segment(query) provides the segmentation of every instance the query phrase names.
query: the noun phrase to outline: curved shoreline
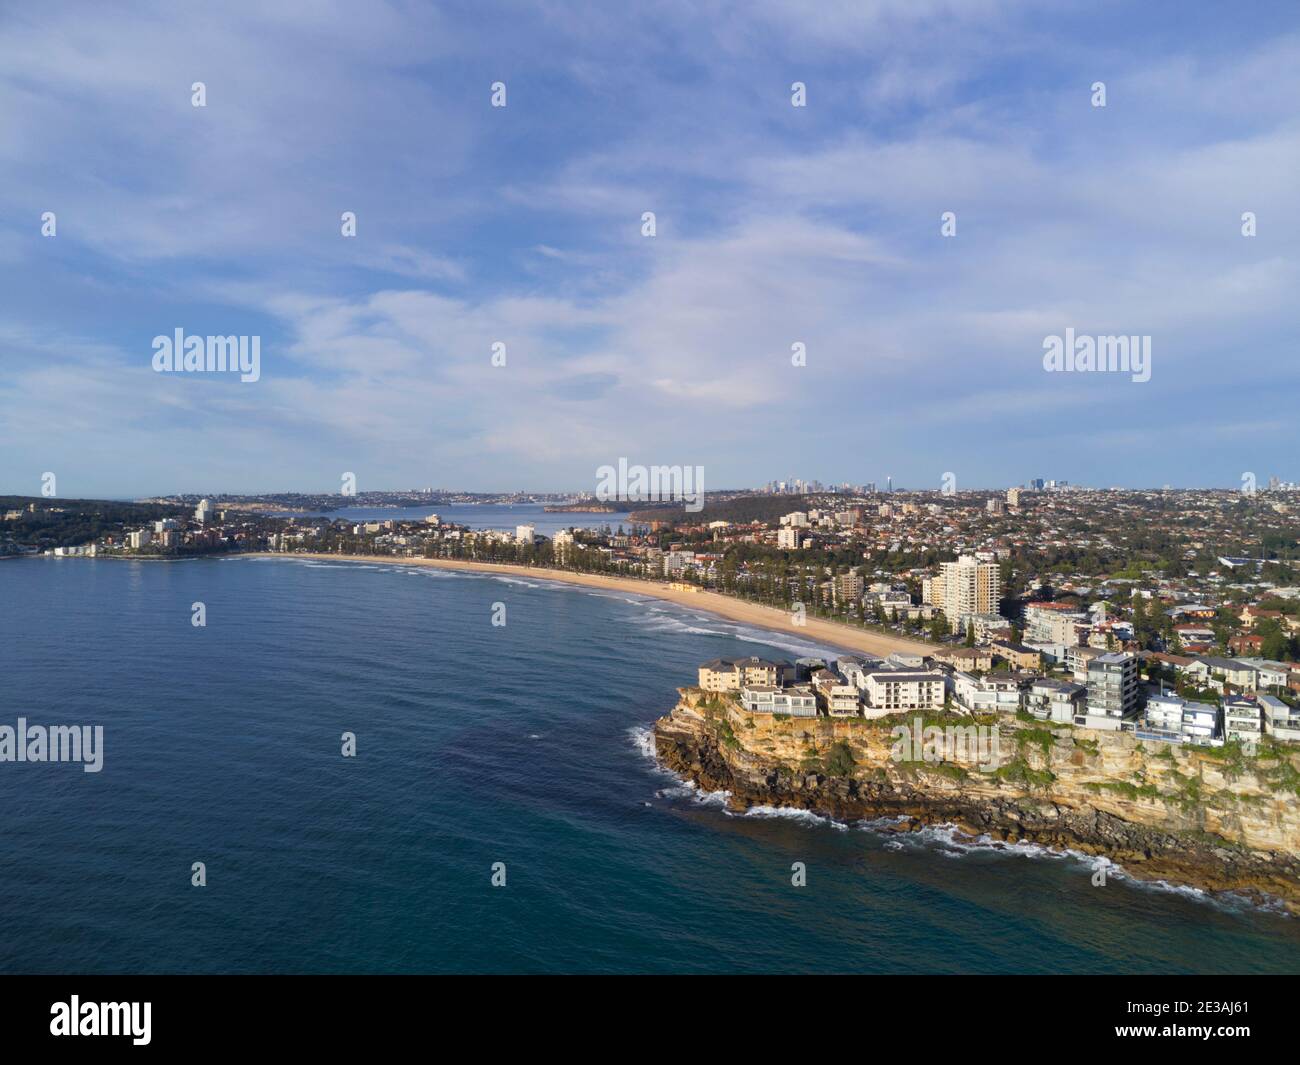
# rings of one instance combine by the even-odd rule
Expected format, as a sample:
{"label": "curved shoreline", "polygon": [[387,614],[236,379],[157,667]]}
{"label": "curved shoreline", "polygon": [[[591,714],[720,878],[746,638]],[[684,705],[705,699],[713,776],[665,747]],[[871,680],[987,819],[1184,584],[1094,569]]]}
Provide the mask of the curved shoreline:
{"label": "curved shoreline", "polygon": [[773,607],[748,602],[710,591],[688,592],[671,588],[663,582],[501,563],[472,562],[461,560],[296,552],[261,552],[238,557],[322,560],[422,566],[442,569],[540,579],[581,586],[644,595],[766,630],[844,649],[883,656],[896,652],[930,655],[938,649],[934,645],[853,628],[836,622],[810,618],[801,626],[795,626],[786,612]]}

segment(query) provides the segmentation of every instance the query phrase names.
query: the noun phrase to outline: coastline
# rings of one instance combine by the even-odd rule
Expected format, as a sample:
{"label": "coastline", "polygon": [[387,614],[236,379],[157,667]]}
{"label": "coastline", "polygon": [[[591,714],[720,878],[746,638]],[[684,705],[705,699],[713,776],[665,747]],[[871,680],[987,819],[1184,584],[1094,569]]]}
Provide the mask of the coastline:
{"label": "coastline", "polygon": [[786,612],[773,607],[751,603],[711,591],[688,592],[672,588],[663,582],[501,563],[474,562],[461,560],[295,552],[289,553],[259,552],[239,557],[289,558],[423,566],[443,569],[539,579],[586,587],[644,595],[776,633],[798,636],[802,639],[840,649],[886,656],[894,652],[933,654],[937,648],[933,645],[858,629],[837,622],[808,618],[803,626],[794,626]]}
{"label": "coastline", "polygon": [[[1214,895],[1235,895],[1300,917],[1300,824],[1289,789],[1278,785],[1269,766],[1231,768],[1200,751],[1152,752],[1131,736],[1074,728],[1045,731],[1013,722],[1000,723],[1015,759],[994,773],[980,773],[974,761],[948,760],[941,764],[897,759],[893,741],[897,723],[911,728],[904,715],[884,722],[785,719],[746,713],[738,704],[693,688],[680,688],[678,705],[654,723],[652,731],[656,763],[703,792],[724,795],[727,807],[736,813],[758,808],[801,810],[841,823],[873,822],[881,832],[909,833],[946,825],[969,841],[1037,845],[1053,851],[1107,859],[1134,880],[1188,887]],[[833,769],[825,757],[838,747],[842,755]],[[1141,792],[1133,785],[1135,778],[1148,782]]]}

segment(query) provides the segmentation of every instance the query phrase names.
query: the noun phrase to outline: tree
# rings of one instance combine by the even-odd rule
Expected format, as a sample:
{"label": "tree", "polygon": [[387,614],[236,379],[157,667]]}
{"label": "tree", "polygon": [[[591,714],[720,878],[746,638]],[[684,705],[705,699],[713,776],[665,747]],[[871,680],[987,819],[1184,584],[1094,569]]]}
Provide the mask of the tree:
{"label": "tree", "polygon": [[965,647],[973,647],[975,644],[975,630],[973,621],[968,621],[966,630],[965,643]]}

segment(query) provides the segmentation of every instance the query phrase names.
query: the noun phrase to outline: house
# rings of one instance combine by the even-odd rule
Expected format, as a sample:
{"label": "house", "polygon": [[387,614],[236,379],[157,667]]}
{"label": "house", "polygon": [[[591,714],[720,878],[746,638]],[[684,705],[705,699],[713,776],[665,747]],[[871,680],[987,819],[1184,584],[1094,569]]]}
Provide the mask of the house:
{"label": "house", "polygon": [[999,639],[1009,639],[1011,635],[1011,622],[995,613],[970,613],[959,616],[959,626],[953,631],[964,632],[972,628],[977,640],[984,641]]}
{"label": "house", "polygon": [[1218,709],[1210,704],[1188,701],[1172,693],[1150,696],[1141,719],[1135,723],[1134,733],[1138,739],[1167,742],[1183,742],[1204,745],[1218,745],[1222,742],[1216,739]]}
{"label": "house", "polygon": [[1186,701],[1183,713],[1183,733],[1188,742],[1210,745],[1221,745],[1222,740],[1218,735],[1219,713],[1218,708],[1209,703]]}
{"label": "house", "polygon": [[835,669],[848,683],[852,684],[860,690],[866,687],[866,676],[869,671],[880,668],[883,660],[872,656],[842,657],[835,660]]}
{"label": "house", "polygon": [[1026,640],[1020,645],[1040,653],[1043,664],[1052,666],[1064,665],[1069,647],[1062,643],[1050,643]]}
{"label": "house", "polygon": [[1042,667],[1042,656],[1039,650],[1017,643],[1006,641],[994,641],[991,646],[992,653],[1005,660],[1016,669],[1038,670]]}
{"label": "house", "polygon": [[1173,626],[1177,641],[1186,652],[1203,652],[1211,650],[1216,644],[1217,636],[1212,628],[1197,624],[1182,624]]}
{"label": "house", "polygon": [[822,670],[812,676],[812,686],[819,704],[831,717],[856,716],[860,708],[859,688],[830,670]]}
{"label": "house", "polygon": [[1223,703],[1224,722],[1223,733],[1226,741],[1237,740],[1249,745],[1257,742],[1262,733],[1260,706],[1254,699],[1241,696],[1228,696]]}
{"label": "house", "polygon": [[976,678],[964,672],[958,671],[953,675],[954,695],[958,707],[970,713],[1015,713],[1020,707],[1021,700],[1019,686],[1014,679],[1004,676],[993,675],[982,678]]}
{"label": "house", "polygon": [[990,649],[957,647],[945,649],[931,656],[932,662],[950,666],[955,669],[985,671],[991,670],[993,666],[993,654]]}
{"label": "house", "polygon": [[1202,620],[1213,620],[1216,615],[1216,608],[1201,604],[1183,604],[1170,607],[1165,613],[1176,621],[1183,619]]}
{"label": "house", "polygon": [[1253,630],[1259,621],[1269,619],[1278,621],[1283,624],[1285,616],[1281,611],[1261,609],[1257,607],[1248,605],[1243,608],[1239,616],[1243,627],[1249,630]]}
{"label": "house", "polygon": [[1082,713],[1086,698],[1086,689],[1084,685],[1047,678],[1034,680],[1024,698],[1025,709],[1036,718],[1061,723],[1072,723],[1076,715]]}
{"label": "house", "polygon": [[1258,654],[1262,651],[1263,637],[1256,634],[1240,634],[1230,637],[1228,645],[1231,652],[1238,655],[1245,655]]}
{"label": "house", "polygon": [[902,670],[885,670],[869,673],[867,677],[865,714],[869,717],[879,717],[910,710],[937,709],[943,707],[945,696],[945,679],[940,672],[910,672]]}
{"label": "house", "polygon": [[1260,658],[1245,658],[1240,661],[1256,670],[1256,686],[1257,690],[1283,689],[1287,687],[1289,677],[1292,671],[1286,663],[1272,661]]}
{"label": "house", "polygon": [[1242,691],[1253,691],[1257,683],[1257,670],[1249,664],[1235,660],[1212,656],[1197,656],[1192,666],[1188,667],[1187,672],[1201,683],[1201,687],[1209,687],[1212,681],[1232,686]]}
{"label": "house", "polygon": [[1263,716],[1264,731],[1277,740],[1288,742],[1300,742],[1300,710],[1290,706],[1277,697],[1270,695],[1261,695],[1257,697]]}
{"label": "house", "polygon": [[1156,740],[1168,742],[1182,742],[1183,736],[1182,724],[1185,701],[1178,695],[1161,695],[1150,697],[1141,720],[1136,724],[1135,735],[1142,740]]}
{"label": "house", "polygon": [[816,697],[811,688],[797,686],[784,689],[764,684],[746,684],[741,689],[741,702],[746,712],[762,714],[778,714],[812,718],[817,716]]}

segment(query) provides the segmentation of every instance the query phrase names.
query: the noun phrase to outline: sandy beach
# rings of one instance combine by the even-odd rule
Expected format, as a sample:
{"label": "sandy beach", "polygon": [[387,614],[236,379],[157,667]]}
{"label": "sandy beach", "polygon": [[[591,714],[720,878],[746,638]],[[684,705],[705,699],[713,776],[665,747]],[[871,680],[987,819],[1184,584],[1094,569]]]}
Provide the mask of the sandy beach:
{"label": "sandy beach", "polygon": [[894,652],[932,654],[937,650],[935,645],[857,629],[840,623],[810,618],[801,626],[794,625],[789,614],[776,608],[750,603],[710,591],[688,591],[669,587],[668,583],[527,566],[440,559],[293,552],[284,554],[268,553],[262,557],[308,559],[420,566],[540,579],[649,596],[746,624],[851,651],[858,651],[884,656]]}

